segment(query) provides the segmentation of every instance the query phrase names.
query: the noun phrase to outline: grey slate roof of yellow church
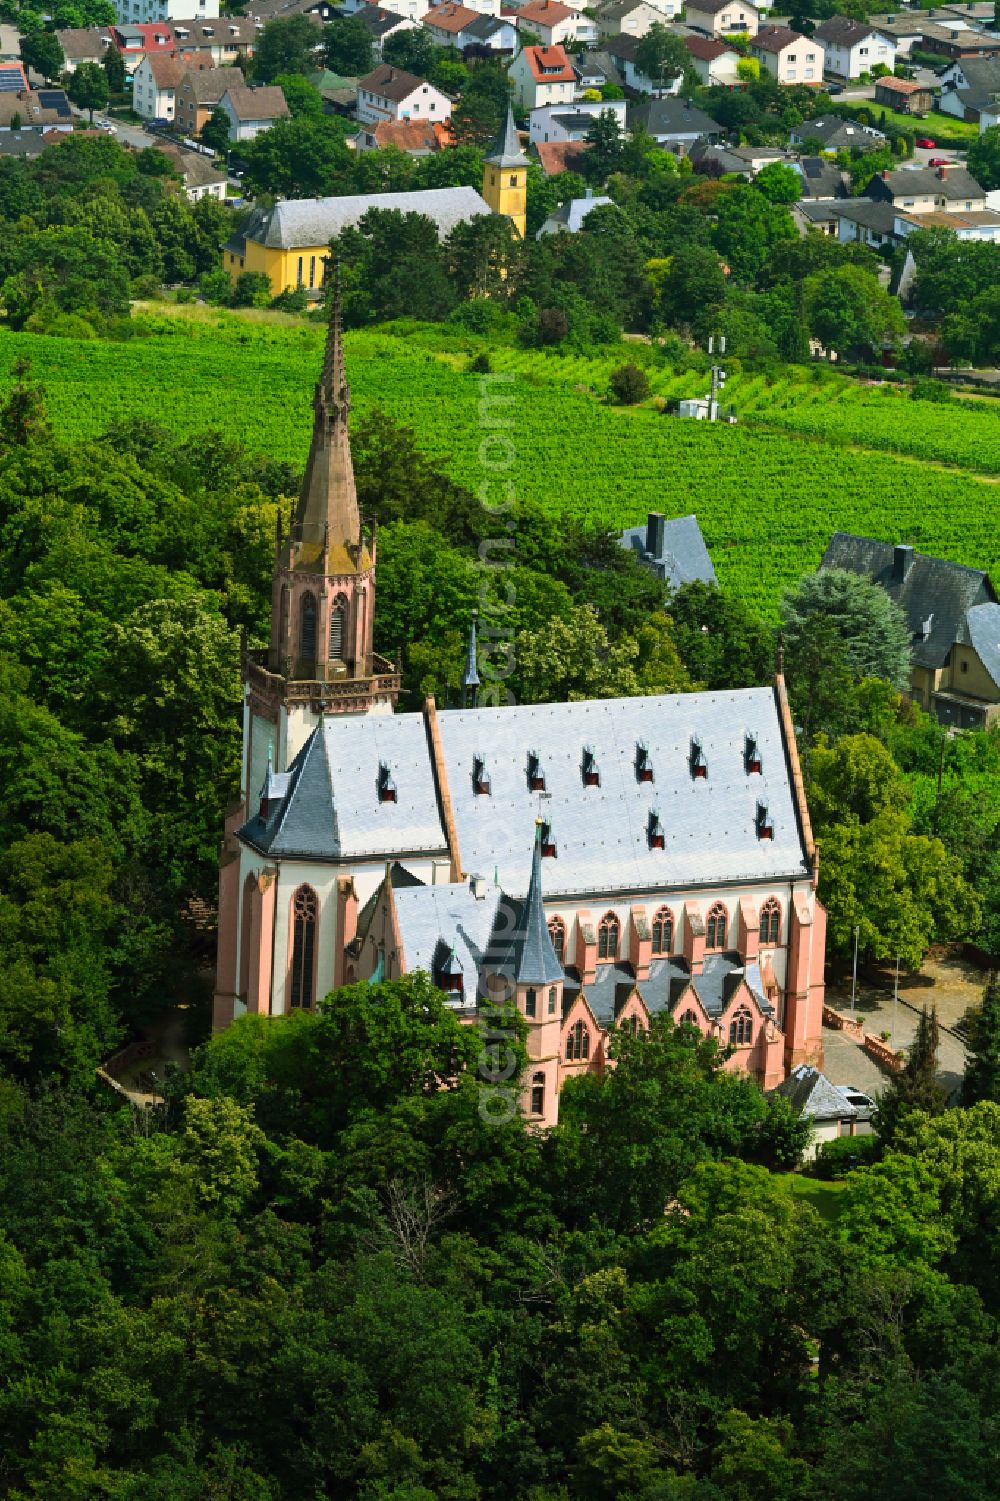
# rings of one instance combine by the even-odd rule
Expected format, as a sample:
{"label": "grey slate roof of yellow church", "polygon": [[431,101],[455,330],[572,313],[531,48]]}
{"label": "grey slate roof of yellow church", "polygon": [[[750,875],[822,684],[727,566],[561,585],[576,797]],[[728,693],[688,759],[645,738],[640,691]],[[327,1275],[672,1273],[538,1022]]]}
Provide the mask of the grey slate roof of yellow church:
{"label": "grey slate roof of yellow church", "polygon": [[953,645],[962,638],[968,612],[976,606],[996,602],[996,595],[987,572],[912,551],[902,579],[894,573],[897,548],[889,543],[838,531],[831,539],[820,565],[821,569],[840,568],[862,575],[884,588],[906,613],[913,633],[912,661],[920,667],[936,668],[942,666]]}
{"label": "grey slate roof of yellow church", "polygon": [[280,201],[269,208],[256,208],[233,242],[251,240],[270,248],[292,249],[301,246],[323,245],[347,228],[355,226],[367,211],[372,208],[398,210],[401,214],[416,213],[432,218],[442,238],[459,224],[490,212],[489,207],[476,189],[466,186],[395,193],[378,193]]}
{"label": "grey slate roof of yellow church", "polygon": [[[493,874],[508,895],[522,897],[528,889],[533,839],[538,812],[550,825],[557,856],[543,859],[545,896],[707,887],[725,882],[790,880],[808,873],[776,699],[770,687],[729,691],[440,712],[438,723],[462,865],[467,873]],[[422,715],[343,716],[323,722],[292,764],[289,792],[279,813],[265,824],[253,817],[240,832],[243,840],[273,856],[331,861],[445,853],[445,842]],[[528,789],[527,760],[536,751],[546,780],[545,799]],[[395,780],[398,802],[379,803],[376,778],[383,762]],[[581,767],[584,746],[593,750],[601,785],[585,787]],[[745,771],[746,733],[756,737],[763,767],[760,774]],[[691,739],[699,739],[707,764],[706,779],[690,776]],[[637,743],[646,745],[655,781],[639,782],[635,767]],[[666,839],[663,850],[648,847],[649,812],[658,812]],[[474,792],[473,762],[482,757],[490,784],[489,795]],[[775,837],[757,839],[757,802],[765,804]]]}
{"label": "grey slate roof of yellow church", "polygon": [[487,163],[501,168],[516,167],[526,167],[528,163],[522,149],[515,125],[511,107],[508,105],[507,117],[489,151],[483,159]]}

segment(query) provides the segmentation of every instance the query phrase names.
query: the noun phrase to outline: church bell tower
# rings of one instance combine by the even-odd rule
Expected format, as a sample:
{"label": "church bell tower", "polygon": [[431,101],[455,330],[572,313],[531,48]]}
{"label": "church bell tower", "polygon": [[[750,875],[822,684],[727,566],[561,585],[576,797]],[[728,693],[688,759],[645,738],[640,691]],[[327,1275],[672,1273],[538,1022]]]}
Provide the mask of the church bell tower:
{"label": "church bell tower", "polygon": [[522,240],[526,232],[526,197],[528,161],[521,148],[511,109],[509,103],[506,119],[491,149],[484,159],[482,195],[492,212],[509,217]]}
{"label": "church bell tower", "polygon": [[279,521],[276,539],[270,639],[267,650],[249,653],[246,668],[246,696],[242,793],[245,802],[254,798],[263,783],[270,757],[275,772],[284,772],[322,716],[393,711],[399,692],[399,676],[392,664],[374,653],[376,529],[360,517],[348,432],[350,390],[345,377],[339,275],[335,272],[323,369],[315,389],[313,433],[302,490],[286,537]]}

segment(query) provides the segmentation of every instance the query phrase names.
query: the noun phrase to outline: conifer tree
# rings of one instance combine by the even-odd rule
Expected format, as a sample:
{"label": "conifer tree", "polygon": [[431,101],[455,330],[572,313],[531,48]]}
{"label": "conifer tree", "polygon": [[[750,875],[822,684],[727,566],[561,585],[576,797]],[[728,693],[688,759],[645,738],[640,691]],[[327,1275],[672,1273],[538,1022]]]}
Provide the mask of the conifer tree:
{"label": "conifer tree", "polygon": [[988,977],[981,1006],[972,1013],[969,1019],[969,1053],[964,1080],[962,1100],[964,1105],[972,1105],[980,1101],[1000,1102],[1000,975],[994,971]]}
{"label": "conifer tree", "polygon": [[903,1069],[891,1079],[879,1102],[880,1132],[885,1140],[891,1141],[903,1118],[915,1110],[934,1116],[943,1113],[947,1100],[946,1092],[937,1081],[939,1037],[939,1026],[935,1006],[928,1011],[926,1005],[922,1010],[913,1042]]}

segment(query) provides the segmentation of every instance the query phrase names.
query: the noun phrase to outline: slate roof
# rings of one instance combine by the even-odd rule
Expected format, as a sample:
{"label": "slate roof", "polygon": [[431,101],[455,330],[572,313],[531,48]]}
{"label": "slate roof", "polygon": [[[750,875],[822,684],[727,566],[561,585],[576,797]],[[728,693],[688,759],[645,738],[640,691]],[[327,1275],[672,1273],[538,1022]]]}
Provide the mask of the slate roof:
{"label": "slate roof", "polygon": [[[351,716],[321,723],[291,764],[286,798],[266,821],[255,815],[240,830],[240,839],[273,857],[293,857],[332,860],[446,852],[446,841],[440,819],[422,714]],[[398,789],[396,802],[379,802],[377,780],[381,764],[387,765]]]}
{"label": "slate roof", "polygon": [[860,225],[873,233],[885,236],[892,235],[895,227],[896,211],[891,202],[881,203],[868,199],[862,198],[836,201],[833,206],[837,217],[843,218]]}
{"label": "slate roof", "polygon": [[886,138],[881,132],[837,116],[824,116],[804,121],[793,130],[792,139],[798,142],[817,138],[824,149],[834,150],[845,149],[854,149],[863,151],[880,149],[885,144]]}
{"label": "slate roof", "polygon": [[572,60],[576,76],[580,79],[600,78],[619,87],[623,86],[623,78],[610,53],[606,50],[596,49]]}
{"label": "slate roof", "polygon": [[549,215],[536,235],[536,239],[541,239],[544,235],[564,230],[570,233],[578,232],[593,209],[613,203],[610,197],[602,195],[591,195],[587,197],[569,200],[561,204]]}
{"label": "slate roof", "polygon": [[379,6],[367,4],[360,7],[355,13],[355,18],[360,19],[374,39],[381,39],[394,31],[397,27],[406,26],[406,18],[397,13]]}
{"label": "slate roof", "polygon": [[543,901],[543,884],[539,824],[534,841],[528,891],[523,903],[515,904],[506,899],[498,911],[498,922],[491,947],[491,954],[498,972],[507,975],[519,984],[543,986],[563,980],[563,967],[556,954],[548,928]]}
{"label": "slate roof", "polygon": [[686,100],[674,97],[664,97],[627,108],[627,124],[631,130],[639,123],[653,137],[663,136],[694,137],[719,133],[722,129],[719,123]]}
{"label": "slate roof", "polygon": [[787,1100],[796,1111],[809,1119],[819,1121],[850,1119],[858,1116],[859,1112],[822,1072],[810,1065],[800,1064],[794,1068],[782,1083],[768,1093],[772,1096],[779,1096]]}
{"label": "slate roof", "polygon": [[939,168],[904,169],[877,175],[865,186],[866,196],[882,196],[889,195],[893,198],[928,196],[942,197],[950,201],[984,198],[985,190],[964,167],[945,168],[945,176],[939,176]]}
{"label": "slate roof", "polygon": [[637,982],[630,964],[620,963],[597,965],[596,979],[583,987],[573,971],[567,977],[564,1011],[568,1010],[582,989],[598,1022],[605,1027],[613,1025],[632,992],[638,990],[650,1013],[671,1012],[690,984],[694,988],[707,1015],[713,1020],[719,1019],[742,982],[746,981],[763,1013],[769,1017],[774,1015],[773,1008],[766,997],[758,964],[746,965],[737,953],[713,953],[705,956],[703,974],[692,977],[687,961],[680,955],[652,959],[648,978]]}
{"label": "slate roof", "polygon": [[973,606],[967,611],[964,623],[958,634],[958,640],[975,650],[996,687],[1000,690],[1000,605],[989,602]]}
{"label": "slate roof", "polygon": [[799,159],[798,167],[802,182],[801,192],[803,198],[821,199],[839,199],[847,196],[847,179],[845,174],[832,162],[822,157],[803,157]]}
{"label": "slate roof", "polygon": [[[778,708],[772,689],[748,689],[724,693],[702,693],[438,712],[438,726],[462,865],[467,872],[496,872],[498,883],[515,899],[526,893],[539,806],[557,852],[542,861],[547,896],[696,887],[743,881],[794,879],[809,872],[798,821]],[[320,726],[293,761],[286,800],[266,821],[256,815],[240,830],[240,839],[272,857],[339,860],[445,853],[446,844],[421,714],[339,717]],[[528,757],[538,754],[547,796],[541,803],[527,783]],[[376,782],[383,763],[394,778],[398,802],[379,802]],[[764,768],[760,774],[745,771],[745,735],[755,736]],[[655,781],[639,783],[635,768],[638,743],[645,745]],[[581,766],[585,746],[593,751],[600,785],[584,785]],[[758,802],[766,806],[775,837],[760,841],[755,830]],[[707,764],[707,778],[691,777],[692,744],[697,739]],[[649,815],[660,816],[666,847],[649,848]],[[473,763],[483,760],[491,792],[474,792]]]}
{"label": "slate roof", "polygon": [[[512,895],[524,894],[528,880],[528,859],[538,812],[550,825],[557,856],[543,860],[546,895],[656,889],[732,881],[796,877],[808,869],[787,769],[783,737],[774,692],[770,688],[443,712],[438,720],[462,864],[467,871],[498,869],[500,884]],[[756,734],[762,750],[763,774],[745,773],[745,734]],[[547,797],[541,802],[527,782],[528,756],[540,755]],[[755,822],[757,801],[765,803],[774,824],[774,840],[757,840]],[[638,742],[647,746],[655,782],[639,783],[634,769]],[[649,812],[658,811],[666,837],[664,850],[648,848]],[[581,765],[584,747],[593,749],[601,785],[584,786]],[[491,787],[490,795],[476,795],[472,779],[474,758],[483,757]],[[707,779],[691,777],[692,738],[700,739],[708,767]]]}
{"label": "slate roof", "polygon": [[[914,664],[931,669],[941,667],[955,642],[961,639],[968,613],[977,605],[997,604],[997,596],[986,572],[915,552],[910,553],[904,576],[899,576],[907,559],[900,553],[898,571],[896,561],[899,549],[887,543],[839,531],[835,533],[821,561],[820,568],[842,568],[861,575],[882,586],[907,614],[914,639],[912,651]],[[988,633],[990,616],[981,617]]]}
{"label": "slate roof", "polygon": [[358,88],[400,104],[411,96],[414,92],[427,86],[426,80],[389,64],[381,64],[371,72],[358,80]]}
{"label": "slate roof", "polygon": [[853,20],[845,16],[835,15],[815,28],[814,36],[822,42],[829,42],[834,45],[849,48],[871,36],[879,34],[876,28],[871,25]]}
{"label": "slate roof", "polygon": [[620,546],[637,552],[644,564],[653,568],[671,589],[677,589],[684,583],[698,580],[710,583],[717,583],[714,568],[695,514],[663,520],[663,547],[657,558],[646,551],[648,523],[624,530],[620,538]]}
{"label": "slate roof", "polygon": [[508,104],[507,115],[489,151],[483,158],[484,162],[502,168],[526,167],[528,163],[523,151],[515,125],[511,106]]}
{"label": "slate roof", "polygon": [[514,24],[505,16],[497,17],[479,13],[475,20],[469,23],[463,30],[463,35],[475,38],[484,43],[488,42],[493,36]]}
{"label": "slate roof", "polygon": [[458,224],[491,211],[475,188],[459,187],[396,193],[380,193],[282,201],[267,209],[255,209],[240,234],[244,240],[253,240],[271,249],[324,244],[347,228],[355,225],[369,209],[376,208],[423,214],[435,222],[442,237]]}
{"label": "slate roof", "polygon": [[421,969],[433,976],[452,948],[464,981],[464,1000],[468,1001],[476,992],[485,954],[492,953],[491,941],[503,895],[499,887],[490,882],[483,895],[477,898],[468,883],[451,883],[440,885],[415,884],[397,887],[394,881],[394,902],[407,972]]}

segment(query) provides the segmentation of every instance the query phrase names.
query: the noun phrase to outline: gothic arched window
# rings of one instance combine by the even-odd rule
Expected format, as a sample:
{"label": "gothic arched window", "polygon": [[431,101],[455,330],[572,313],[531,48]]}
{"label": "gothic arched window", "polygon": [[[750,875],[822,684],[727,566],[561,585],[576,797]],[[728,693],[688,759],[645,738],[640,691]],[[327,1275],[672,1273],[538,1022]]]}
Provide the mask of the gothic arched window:
{"label": "gothic arched window", "polygon": [[536,1115],[544,1114],[545,1077],[543,1073],[536,1073],[533,1077],[531,1093],[531,1114]]}
{"label": "gothic arched window", "polygon": [[612,912],[608,912],[601,920],[598,930],[598,959],[614,959],[618,957],[620,938],[620,924],[616,915]]}
{"label": "gothic arched window", "polygon": [[697,1026],[697,1015],[693,1009],[688,1008],[683,1013],[680,1019],[681,1024],[688,1024]]}
{"label": "gothic arched window", "polygon": [[748,1007],[744,1005],[736,1012],[729,1025],[729,1042],[731,1046],[741,1047],[751,1045],[752,1041],[753,1029],[752,1013]]}
{"label": "gothic arched window", "polygon": [[760,917],[759,939],[762,944],[778,944],[780,933],[781,911],[779,901],[772,896],[762,905]]}
{"label": "gothic arched window", "polygon": [[725,948],[728,930],[728,914],[725,905],[721,903],[715,903],[709,911],[706,926],[706,950],[719,950]]}
{"label": "gothic arched window", "polygon": [[537,992],[535,988],[530,987],[526,990],[525,999],[525,1013],[528,1018],[535,1018],[537,1014]]}
{"label": "gothic arched window", "polygon": [[672,948],[673,934],[673,917],[671,911],[665,907],[659,909],[654,916],[652,927],[652,954],[657,955],[669,954]]}
{"label": "gothic arched window", "polygon": [[570,1029],[567,1039],[567,1045],[566,1056],[569,1061],[585,1060],[589,1058],[590,1046],[590,1036],[589,1031],[584,1022],[579,1021]]}
{"label": "gothic arched window", "polygon": [[316,932],[318,912],[316,893],[309,886],[302,886],[294,894],[292,907],[293,919],[291,972],[290,981],[290,1008],[307,1008],[313,1006],[315,979]]}
{"label": "gothic arched window", "polygon": [[330,619],[330,659],[335,661],[344,659],[344,648],[347,607],[346,595],[338,594],[333,603]]}
{"label": "gothic arched window", "polygon": [[252,901],[255,879],[252,874],[248,874],[244,883],[242,902],[240,937],[240,967],[239,994],[245,1003],[248,995],[252,939]]}
{"label": "gothic arched window", "polygon": [[562,961],[564,956],[566,932],[565,925],[560,917],[554,916],[548,921],[548,929],[553,948],[558,959]]}
{"label": "gothic arched window", "polygon": [[305,660],[315,660],[317,640],[317,609],[316,598],[310,591],[302,596],[300,610],[299,657]]}
{"label": "gothic arched window", "polygon": [[555,986],[550,986],[548,990],[548,1015],[555,1015],[557,1008],[557,990]]}

